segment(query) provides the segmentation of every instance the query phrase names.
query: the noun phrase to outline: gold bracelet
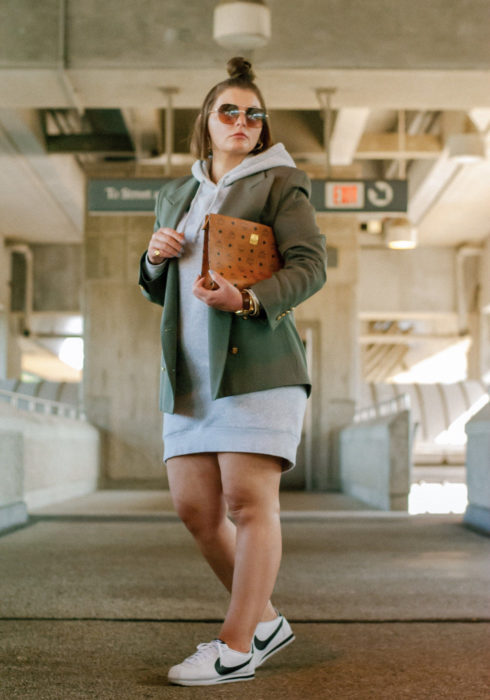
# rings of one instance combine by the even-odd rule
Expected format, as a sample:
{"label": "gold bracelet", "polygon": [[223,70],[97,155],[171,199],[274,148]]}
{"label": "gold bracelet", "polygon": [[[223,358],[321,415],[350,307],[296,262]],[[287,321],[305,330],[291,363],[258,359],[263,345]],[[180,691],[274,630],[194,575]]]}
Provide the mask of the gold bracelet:
{"label": "gold bracelet", "polygon": [[260,303],[256,295],[251,289],[247,288],[247,289],[240,290],[242,297],[242,308],[236,311],[235,310],[235,314],[243,317],[244,318],[253,317],[257,317],[260,313],[261,308]]}
{"label": "gold bracelet", "polygon": [[244,289],[240,291],[242,298],[242,308],[236,311],[235,310],[235,314],[242,317],[247,318],[254,310],[252,297],[247,289]]}
{"label": "gold bracelet", "polygon": [[261,308],[260,302],[255,294],[252,289],[248,289],[246,290],[249,294],[251,299],[253,310],[249,315],[252,317],[256,317],[260,314]]}

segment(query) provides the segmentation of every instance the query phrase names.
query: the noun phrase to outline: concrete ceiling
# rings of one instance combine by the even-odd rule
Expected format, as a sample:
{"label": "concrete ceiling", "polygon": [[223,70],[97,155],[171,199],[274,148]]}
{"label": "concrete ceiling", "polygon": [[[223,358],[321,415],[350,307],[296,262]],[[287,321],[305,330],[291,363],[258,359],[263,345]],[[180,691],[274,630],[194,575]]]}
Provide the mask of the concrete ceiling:
{"label": "concrete ceiling", "polygon": [[[305,0],[301,3],[270,0],[273,32],[270,44],[251,56],[278,135],[301,161],[301,166],[319,176],[325,159],[317,121],[304,117],[297,111],[320,110],[317,89],[334,88],[332,103],[335,118],[331,144],[334,173],[348,172],[367,177],[396,177],[405,170],[410,192],[409,215],[418,224],[421,245],[454,245],[480,241],[490,233],[490,160],[476,165],[457,166],[447,158],[446,136],[475,127],[488,134],[490,120],[490,44],[487,30],[490,13],[487,0],[376,0]],[[211,38],[214,0],[141,0],[69,1],[3,0],[0,11],[0,233],[12,239],[36,242],[73,242],[82,240],[84,209],[84,160],[70,155],[47,155],[38,110],[66,108],[81,114],[88,109],[120,109],[140,159],[163,149],[162,114],[167,102],[162,88],[178,87],[173,99],[175,109],[197,109],[207,88],[225,77],[224,65],[230,54],[214,44]],[[406,119],[404,151],[396,131],[400,113]],[[91,159],[92,171],[98,161]]]}

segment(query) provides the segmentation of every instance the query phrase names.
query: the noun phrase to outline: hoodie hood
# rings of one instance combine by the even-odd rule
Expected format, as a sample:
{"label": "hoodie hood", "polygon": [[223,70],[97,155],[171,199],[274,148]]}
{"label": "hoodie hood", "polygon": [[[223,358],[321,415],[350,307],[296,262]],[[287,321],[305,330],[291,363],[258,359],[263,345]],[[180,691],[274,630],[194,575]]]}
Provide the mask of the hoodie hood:
{"label": "hoodie hood", "polygon": [[[247,176],[275,167],[282,166],[295,167],[294,161],[287,151],[282,143],[278,143],[260,154],[247,156],[240,164],[224,175],[218,185],[227,186]],[[192,167],[192,174],[201,184],[205,181],[211,182],[208,173],[208,161],[196,161]]]}

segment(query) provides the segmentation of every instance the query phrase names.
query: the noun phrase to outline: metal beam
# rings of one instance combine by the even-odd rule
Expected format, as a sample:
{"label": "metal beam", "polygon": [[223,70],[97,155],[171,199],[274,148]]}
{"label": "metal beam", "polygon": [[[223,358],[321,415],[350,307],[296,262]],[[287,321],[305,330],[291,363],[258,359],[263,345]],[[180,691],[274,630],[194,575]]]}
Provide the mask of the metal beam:
{"label": "metal beam", "polygon": [[387,334],[364,334],[360,335],[359,342],[364,345],[399,344],[405,344],[405,345],[423,342],[441,342],[445,344],[459,342],[470,335],[466,334],[449,334],[445,335],[441,334]]}
{"label": "metal beam", "polygon": [[351,165],[353,161],[368,120],[370,112],[370,108],[343,108],[338,111],[330,142],[330,152],[332,164],[337,166],[344,165]]}
{"label": "metal beam", "polygon": [[442,149],[441,141],[437,136],[430,134],[425,134],[405,135],[405,147],[402,151],[399,147],[399,135],[396,133],[366,133],[361,137],[358,149],[355,155],[355,159],[384,159],[388,160],[395,159],[409,160],[416,159],[434,159],[440,156]]}
{"label": "metal beam", "polygon": [[121,154],[122,155],[134,154],[134,149],[129,136],[125,134],[63,134],[61,135],[46,135],[46,147],[48,153],[69,153],[73,154],[80,153],[105,153],[113,155]]}

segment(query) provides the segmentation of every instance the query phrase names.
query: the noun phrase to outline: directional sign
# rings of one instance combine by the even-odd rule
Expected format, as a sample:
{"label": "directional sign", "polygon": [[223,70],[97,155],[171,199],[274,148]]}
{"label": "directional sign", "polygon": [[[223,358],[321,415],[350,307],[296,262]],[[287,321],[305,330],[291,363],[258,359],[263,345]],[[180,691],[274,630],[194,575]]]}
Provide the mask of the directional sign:
{"label": "directional sign", "polygon": [[318,212],[407,212],[407,181],[401,180],[312,180],[312,204]]}
{"label": "directional sign", "polygon": [[87,206],[89,213],[96,214],[113,213],[111,214],[126,213],[152,214],[154,210],[156,197],[161,187],[167,180],[163,178],[136,178],[132,179],[92,179],[88,181],[87,198]]}
{"label": "directional sign", "polygon": [[[407,212],[407,182],[402,180],[328,180],[312,180],[312,204],[318,212]],[[87,198],[88,212],[93,214],[116,213],[132,213],[149,214],[153,213],[157,194],[162,185],[166,182],[166,178],[133,178],[129,179],[91,179],[88,183]]]}

